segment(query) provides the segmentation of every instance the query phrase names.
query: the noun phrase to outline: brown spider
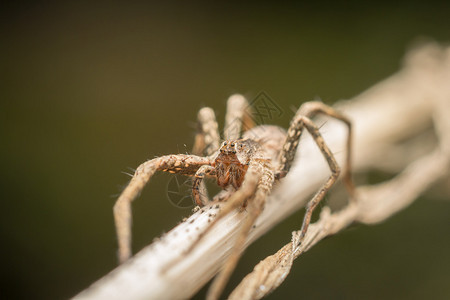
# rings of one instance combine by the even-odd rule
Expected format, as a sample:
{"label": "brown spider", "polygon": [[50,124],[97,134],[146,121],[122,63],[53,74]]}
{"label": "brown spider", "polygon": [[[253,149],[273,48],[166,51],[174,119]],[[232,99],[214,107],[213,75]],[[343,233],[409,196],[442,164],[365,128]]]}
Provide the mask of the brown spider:
{"label": "brown spider", "polygon": [[[317,127],[309,118],[319,113],[328,115],[344,122],[348,127],[346,167],[344,174],[344,181],[351,197],[354,189],[351,179],[350,159],[351,155],[351,125],[348,119],[332,108],[320,102],[307,102],[302,105],[292,120],[288,131],[276,126],[264,125],[254,127],[248,109],[249,105],[243,96],[233,94],[228,101],[224,135],[225,141],[219,146],[218,126],[212,108],[203,108],[198,112],[199,132],[196,136],[193,152],[197,155],[187,155],[183,154],[162,156],[148,161],[139,166],[130,182],[118,199],[114,207],[114,214],[119,246],[119,259],[121,263],[127,260],[131,255],[131,203],[138,195],[156,171],[162,171],[190,176],[194,176],[193,185],[193,198],[199,206],[205,205],[210,201],[203,191],[203,180],[206,176],[215,178],[218,185],[224,190],[215,197],[213,201],[226,201],[219,214],[211,224],[190,247],[189,252],[218,220],[234,209],[244,206],[248,215],[243,224],[232,252],[220,273],[215,279],[208,293],[208,299],[218,298],[236,265],[244,249],[244,243],[254,223],[263,210],[266,198],[270,193],[275,182],[285,176],[289,171],[293,163],[301,135],[304,128],[310,133],[327,161],[332,174],[308,203],[301,230],[300,243],[303,239],[309,226],[313,211],[340,175],[340,169],[332,153],[325,143]],[[248,130],[240,137],[242,127]]]}

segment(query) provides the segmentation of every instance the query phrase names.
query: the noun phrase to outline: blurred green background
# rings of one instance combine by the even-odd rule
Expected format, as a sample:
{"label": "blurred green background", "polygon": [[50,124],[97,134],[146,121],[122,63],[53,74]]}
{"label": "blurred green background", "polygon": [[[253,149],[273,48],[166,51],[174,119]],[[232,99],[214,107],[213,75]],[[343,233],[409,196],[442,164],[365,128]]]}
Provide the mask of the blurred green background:
{"label": "blurred green background", "polygon": [[[1,299],[65,299],[74,295],[116,266],[116,244],[112,213],[113,202],[130,177],[123,174],[147,159],[164,154],[186,152],[192,148],[197,109],[206,105],[214,108],[221,123],[224,117],[226,97],[235,92],[245,93],[250,99],[263,90],[286,112],[272,123],[286,127],[292,115],[291,108],[318,96],[328,103],[355,95],[398,70],[404,53],[417,38],[426,37],[442,42],[450,41],[450,5],[434,1],[401,1],[394,4],[336,4],[332,2],[319,4],[221,3],[160,3],[101,1],[45,2],[2,4],[1,33],[0,156],[1,168]],[[411,207],[378,226],[357,226],[324,241],[295,262],[292,273],[270,299],[401,299],[450,299],[450,202],[438,194],[417,200]],[[170,176],[161,173],[155,177],[134,206],[134,251],[139,250],[190,213],[190,209],[175,208],[167,199],[166,192]],[[228,293],[256,263],[288,242],[292,231],[299,228],[303,212],[299,211],[249,248],[228,286]],[[196,298],[204,298],[204,288]]]}

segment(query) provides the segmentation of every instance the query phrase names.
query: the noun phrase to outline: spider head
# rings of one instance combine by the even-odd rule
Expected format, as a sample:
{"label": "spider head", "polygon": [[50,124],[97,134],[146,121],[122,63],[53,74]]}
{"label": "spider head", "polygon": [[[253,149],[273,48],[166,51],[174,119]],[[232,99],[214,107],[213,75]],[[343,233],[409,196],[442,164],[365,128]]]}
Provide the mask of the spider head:
{"label": "spider head", "polygon": [[238,158],[237,157],[237,153],[240,146],[238,146],[238,141],[234,140],[227,140],[222,143],[222,144],[219,149],[219,153],[216,159],[217,162],[221,162],[227,164],[238,164],[240,163]]}
{"label": "spider head", "polygon": [[250,158],[251,148],[250,141],[241,139],[239,140],[227,140],[223,142],[219,150],[219,153],[216,160],[226,164],[247,164]]}
{"label": "spider head", "polygon": [[[228,140],[223,142],[220,148],[220,153],[227,155],[237,154],[236,153],[237,151],[238,141],[234,140]],[[241,145],[240,146],[241,148]]]}

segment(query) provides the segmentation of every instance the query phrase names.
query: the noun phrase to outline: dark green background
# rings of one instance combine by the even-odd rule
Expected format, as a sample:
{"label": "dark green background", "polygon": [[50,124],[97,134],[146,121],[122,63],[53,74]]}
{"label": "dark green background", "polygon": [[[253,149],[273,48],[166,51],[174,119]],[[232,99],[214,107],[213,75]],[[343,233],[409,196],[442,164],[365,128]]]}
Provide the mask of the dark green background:
{"label": "dark green background", "polygon": [[[116,243],[112,215],[114,200],[129,177],[121,173],[154,156],[189,151],[192,145],[197,110],[205,105],[214,107],[220,122],[224,117],[226,97],[235,92],[243,93],[251,99],[262,89],[286,112],[272,122],[286,127],[292,114],[290,109],[318,96],[328,103],[355,95],[398,70],[404,53],[418,38],[427,37],[442,42],[450,41],[450,6],[438,2],[402,1],[395,4],[357,4],[273,5],[257,2],[244,5],[236,3],[176,3],[162,5],[139,2],[45,2],[2,4],[1,35],[0,154],[1,176],[1,295],[3,299],[64,299],[76,294],[116,266]],[[378,226],[357,226],[323,242],[296,261],[291,274],[270,299],[302,298],[311,299],[450,299],[450,203],[438,194],[434,197],[421,198],[406,210]],[[139,200],[134,203],[134,246],[137,251],[189,214],[191,210],[175,208],[166,198],[166,186],[171,176],[162,173],[154,178]],[[292,231],[299,228],[302,212],[298,212],[257,242],[245,254],[228,288],[234,286],[256,263],[288,242]]]}

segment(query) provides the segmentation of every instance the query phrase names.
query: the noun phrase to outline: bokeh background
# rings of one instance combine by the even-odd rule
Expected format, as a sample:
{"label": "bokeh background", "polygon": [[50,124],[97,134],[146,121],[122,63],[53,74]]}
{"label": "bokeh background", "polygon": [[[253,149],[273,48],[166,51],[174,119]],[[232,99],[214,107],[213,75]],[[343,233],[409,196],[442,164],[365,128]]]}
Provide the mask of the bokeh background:
{"label": "bokeh background", "polygon": [[[318,4],[222,3],[168,3],[99,1],[40,2],[2,4],[1,17],[0,145],[1,243],[1,299],[68,299],[116,266],[116,243],[112,214],[115,198],[130,178],[121,171],[128,172],[147,159],[164,154],[189,152],[193,144],[196,115],[199,108],[206,105],[214,108],[219,120],[223,122],[226,98],[236,91],[251,98],[264,90],[286,112],[272,123],[286,127],[292,115],[291,108],[297,107],[304,101],[319,97],[328,103],[354,96],[399,69],[403,54],[417,39],[428,38],[444,43],[450,41],[450,5],[435,1],[399,1],[387,4],[338,4],[331,2]],[[283,284],[269,299],[401,299],[450,299],[450,201],[437,192],[415,202],[411,207],[378,226],[357,226],[324,241],[295,262],[293,271]],[[165,197],[170,175],[160,174],[155,177],[134,206],[134,251],[138,250],[189,214],[191,210],[173,206]],[[299,211],[250,247],[241,261],[228,287],[227,294],[256,263],[288,242],[292,231],[299,228],[303,212]],[[195,298],[204,299],[205,288]]]}

